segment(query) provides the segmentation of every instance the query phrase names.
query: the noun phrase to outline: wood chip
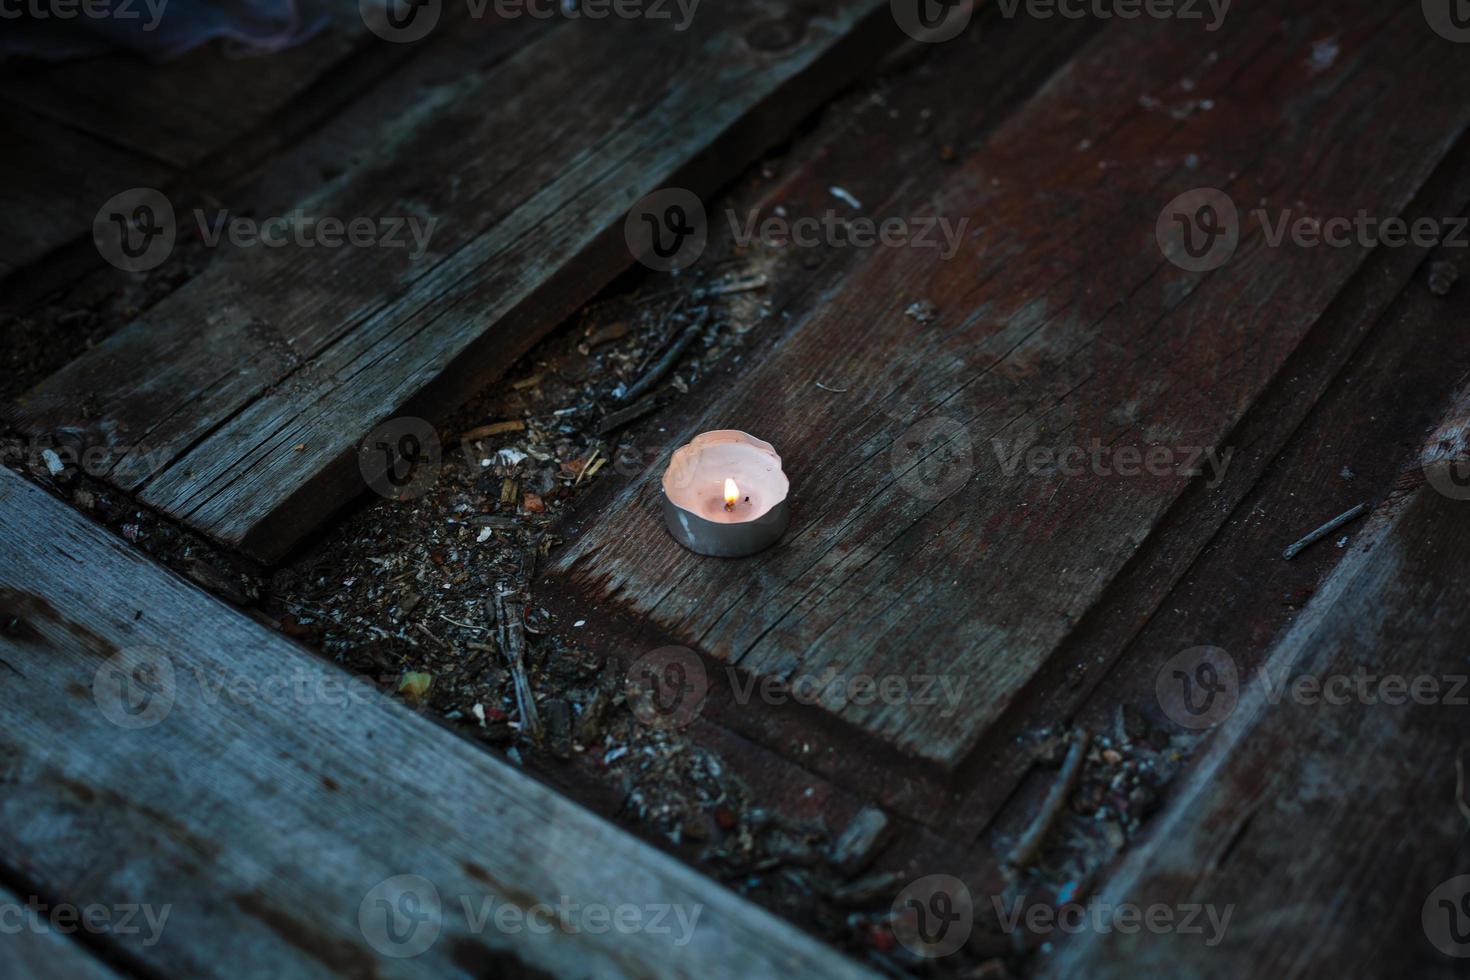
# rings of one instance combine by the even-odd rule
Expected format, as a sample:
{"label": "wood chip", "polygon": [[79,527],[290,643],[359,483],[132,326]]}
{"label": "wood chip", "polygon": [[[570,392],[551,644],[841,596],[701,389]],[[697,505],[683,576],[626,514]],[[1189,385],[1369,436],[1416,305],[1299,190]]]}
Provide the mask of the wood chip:
{"label": "wood chip", "polygon": [[587,337],[586,342],[590,349],[622,338],[629,333],[629,328],[625,322],[618,322],[596,330]]}
{"label": "wood chip", "polygon": [[461,437],[461,442],[473,442],[493,436],[506,433],[523,431],[526,427],[525,422],[520,420],[509,420],[476,427],[463,433]]}

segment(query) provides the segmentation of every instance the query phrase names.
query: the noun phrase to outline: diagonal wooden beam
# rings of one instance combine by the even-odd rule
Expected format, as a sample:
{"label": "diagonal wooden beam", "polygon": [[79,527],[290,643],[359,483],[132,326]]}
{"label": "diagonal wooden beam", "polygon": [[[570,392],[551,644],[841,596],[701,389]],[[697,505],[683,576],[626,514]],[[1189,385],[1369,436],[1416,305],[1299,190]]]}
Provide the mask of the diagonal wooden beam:
{"label": "diagonal wooden beam", "polygon": [[898,32],[881,0],[843,0],[815,14],[789,14],[778,4],[704,6],[685,32],[661,22],[610,20],[562,25],[486,73],[435,93],[435,102],[386,132],[377,156],[299,205],[309,217],[413,219],[431,231],[423,248],[247,248],[226,256],[141,318],[30,392],[12,415],[29,433],[68,434],[118,455],[110,480],[170,516],[261,559],[275,559],[337,508],[365,490],[355,450],[378,423],[401,412],[436,418],[493,379],[536,340],[633,262],[621,228],[625,214],[643,196],[671,182],[706,192],[726,180],[886,49]]}
{"label": "diagonal wooden beam", "polygon": [[202,593],[6,469],[0,471],[0,760],[0,864],[56,902],[149,905],[170,910],[161,937],[118,933],[102,937],[150,971],[191,976],[439,976],[522,970],[560,976],[867,976],[861,967],[450,733]]}

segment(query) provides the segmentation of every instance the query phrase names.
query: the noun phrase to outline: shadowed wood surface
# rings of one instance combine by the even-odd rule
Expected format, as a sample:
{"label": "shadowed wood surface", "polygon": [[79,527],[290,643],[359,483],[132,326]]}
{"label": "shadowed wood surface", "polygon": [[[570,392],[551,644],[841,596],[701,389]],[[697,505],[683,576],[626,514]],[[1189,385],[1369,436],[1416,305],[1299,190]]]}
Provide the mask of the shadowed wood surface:
{"label": "shadowed wood surface", "polygon": [[[382,155],[300,204],[311,215],[392,215],[436,222],[421,261],[410,260],[407,249],[246,249],[225,257],[151,311],[24,398],[19,424],[33,433],[71,432],[124,454],[109,479],[163,512],[260,558],[275,558],[363,487],[354,450],[376,423],[401,411],[435,416],[499,373],[534,341],[631,261],[619,225],[636,199],[678,175],[694,186],[713,186],[859,70],[869,50],[892,29],[857,30],[877,0],[852,0],[822,14],[784,20],[774,5],[712,9],[686,33],[629,21],[583,23],[557,30],[414,119]],[[559,70],[567,64],[617,66],[620,86],[584,86]]]}
{"label": "shadowed wood surface", "polygon": [[[1353,4],[1325,16],[1297,5],[1239,11],[1204,50],[1164,25],[1113,25],[934,193],[930,215],[971,218],[971,235],[953,261],[916,249],[883,250],[691,431],[732,426],[758,433],[780,449],[793,482],[792,531],[776,550],[744,563],[703,563],[643,529],[657,505],[655,472],[571,546],[560,565],[587,592],[611,596],[669,633],[760,675],[835,668],[842,676],[926,673],[969,679],[967,709],[947,716],[912,705],[854,704],[834,685],[827,709],[907,751],[954,766],[1064,638],[1190,480],[1179,474],[1135,478],[1094,472],[1063,480],[1004,471],[1029,447],[1168,448],[1176,461],[1195,450],[1220,446],[1369,250],[1269,247],[1251,208],[1318,216],[1401,213],[1465,126],[1466,110],[1433,79],[1467,69],[1455,48],[1426,31],[1419,13]],[[1200,185],[1225,188],[1240,207],[1241,245],[1225,267],[1205,276],[1165,263],[1153,236],[1155,219],[1173,196]],[[938,318],[923,326],[904,313],[915,302],[933,303]],[[1427,69],[1407,77],[1395,68],[1408,59]],[[1330,30],[1330,56],[1316,43]]]}
{"label": "shadowed wood surface", "polygon": [[[10,875],[22,878],[53,902],[171,905],[161,942],[143,945],[144,934],[106,937],[149,970],[193,976],[462,975],[542,970],[554,975],[629,976],[865,975],[854,964],[460,739],[434,726],[175,577],[10,472],[0,472],[0,595],[8,627],[0,636],[0,686],[9,709],[0,737],[0,841]],[[409,959],[378,956],[363,929],[378,883],[405,873],[423,877],[442,903],[442,935],[421,954]],[[486,900],[527,909],[538,903],[654,907],[700,915],[690,931],[580,929],[560,911],[558,927],[501,931],[474,918]]]}
{"label": "shadowed wood surface", "polygon": [[[307,0],[299,5],[305,23],[325,14],[327,26],[303,45],[263,57],[230,58],[216,41],[162,66],[127,52],[51,64],[6,65],[2,99],[52,118],[59,124],[170,167],[182,169],[194,165],[242,133],[263,122],[315,80],[329,73],[352,51],[372,40],[355,3]],[[131,8],[143,13],[142,3]]]}
{"label": "shadowed wood surface", "polygon": [[1430,944],[1437,922],[1461,913],[1453,893],[1446,909],[1430,901],[1439,884],[1470,872],[1462,765],[1470,736],[1463,636],[1470,623],[1462,593],[1470,571],[1470,481],[1446,482],[1447,465],[1470,469],[1470,403],[1463,399],[1425,448],[1426,472],[1411,473],[1408,487],[1386,501],[1299,620],[1269,655],[1143,845],[1125,858],[1098,898],[1108,904],[1234,907],[1222,939],[1205,947],[1201,935],[1111,932],[1077,937],[1048,968],[1047,975],[1134,976],[1142,969],[1186,970],[1194,976],[1333,974],[1451,976],[1451,961]]}
{"label": "shadowed wood surface", "polygon": [[21,917],[32,913],[12,910],[29,910],[37,896],[18,895],[0,886],[0,910],[4,910],[5,928],[0,933],[0,973],[17,978],[48,976],[89,980],[109,980],[118,976],[81,947],[64,929],[74,930],[78,927],[62,918],[59,929],[49,918],[50,908],[39,911],[40,925],[29,925],[34,919]]}

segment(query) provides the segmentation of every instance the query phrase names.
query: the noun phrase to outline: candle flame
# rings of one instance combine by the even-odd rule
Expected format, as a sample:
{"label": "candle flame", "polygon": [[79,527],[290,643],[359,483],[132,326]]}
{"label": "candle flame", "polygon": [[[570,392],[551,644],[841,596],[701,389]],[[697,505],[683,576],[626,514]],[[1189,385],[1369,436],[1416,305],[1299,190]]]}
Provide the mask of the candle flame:
{"label": "candle flame", "polygon": [[724,482],[724,496],[726,509],[732,509],[735,505],[739,498],[740,494],[738,487],[734,480],[727,478]]}

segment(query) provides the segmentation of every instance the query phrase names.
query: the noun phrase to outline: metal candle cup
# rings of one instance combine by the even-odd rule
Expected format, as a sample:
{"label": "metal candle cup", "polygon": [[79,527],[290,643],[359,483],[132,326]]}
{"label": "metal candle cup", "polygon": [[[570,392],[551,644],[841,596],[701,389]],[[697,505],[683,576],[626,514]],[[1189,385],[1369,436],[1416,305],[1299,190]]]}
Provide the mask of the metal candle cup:
{"label": "metal candle cup", "polygon": [[740,557],[752,555],[772,545],[781,537],[787,527],[789,481],[782,470],[780,457],[771,445],[738,430],[719,430],[701,434],[675,452],[663,477],[663,511],[667,528],[677,542],[698,554],[717,557]]}

